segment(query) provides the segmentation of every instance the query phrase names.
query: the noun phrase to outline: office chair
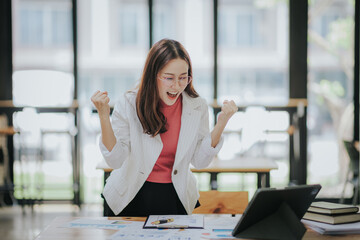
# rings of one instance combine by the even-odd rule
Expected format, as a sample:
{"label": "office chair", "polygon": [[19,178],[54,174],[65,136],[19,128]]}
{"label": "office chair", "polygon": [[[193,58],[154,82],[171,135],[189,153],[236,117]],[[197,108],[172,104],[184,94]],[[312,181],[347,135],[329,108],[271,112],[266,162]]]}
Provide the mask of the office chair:
{"label": "office chair", "polygon": [[5,206],[6,204],[4,198],[6,193],[7,194],[8,194],[13,204],[17,203],[15,198],[14,195],[14,185],[11,179],[10,174],[9,158],[7,139],[9,135],[13,135],[12,131],[7,131],[8,127],[8,122],[7,117],[5,114],[1,114],[3,115],[0,115],[0,206]]}
{"label": "office chair", "polygon": [[[353,143],[354,142],[346,141],[344,140],[343,142],[349,157],[349,163],[343,190],[341,199],[341,203],[345,202],[344,201],[344,195],[346,186],[348,182],[352,183],[353,185],[353,189],[352,204],[354,205],[358,204],[359,198],[359,152],[355,147]],[[350,175],[349,177],[350,173],[352,173],[351,176]]]}

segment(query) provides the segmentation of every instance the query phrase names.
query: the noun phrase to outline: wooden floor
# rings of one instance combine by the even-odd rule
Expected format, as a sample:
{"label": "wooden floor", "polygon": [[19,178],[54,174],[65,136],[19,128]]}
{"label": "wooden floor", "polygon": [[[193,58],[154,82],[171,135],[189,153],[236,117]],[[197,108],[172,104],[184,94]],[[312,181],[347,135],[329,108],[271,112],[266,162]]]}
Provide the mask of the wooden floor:
{"label": "wooden floor", "polygon": [[44,204],[40,205],[35,205],[33,210],[29,207],[25,208],[24,214],[20,206],[6,207],[0,207],[0,240],[33,240],[56,216],[91,216],[93,217],[102,216],[102,204],[87,205],[83,205],[81,209],[76,206],[65,204]]}

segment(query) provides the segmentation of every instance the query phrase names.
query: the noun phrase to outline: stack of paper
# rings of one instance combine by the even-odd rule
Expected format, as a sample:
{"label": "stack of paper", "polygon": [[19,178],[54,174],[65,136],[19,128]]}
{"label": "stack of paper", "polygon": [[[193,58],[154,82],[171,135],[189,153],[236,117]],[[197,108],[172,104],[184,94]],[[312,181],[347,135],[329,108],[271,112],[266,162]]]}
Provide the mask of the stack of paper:
{"label": "stack of paper", "polygon": [[306,220],[303,219],[302,222],[310,228],[317,232],[321,234],[335,235],[350,234],[360,234],[360,222],[350,223],[344,224],[334,225],[318,222]]}

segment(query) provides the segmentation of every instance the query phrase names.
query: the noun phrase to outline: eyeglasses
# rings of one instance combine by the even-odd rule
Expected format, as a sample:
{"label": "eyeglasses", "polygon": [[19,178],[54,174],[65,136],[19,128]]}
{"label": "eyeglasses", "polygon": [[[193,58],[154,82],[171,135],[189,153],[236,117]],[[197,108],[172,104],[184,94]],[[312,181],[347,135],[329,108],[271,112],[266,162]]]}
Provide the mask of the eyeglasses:
{"label": "eyeglasses", "polygon": [[170,87],[171,86],[175,85],[176,81],[177,81],[179,85],[179,86],[183,87],[187,85],[192,81],[192,77],[190,76],[181,76],[176,80],[176,78],[172,76],[170,78],[170,76],[168,77],[159,77],[160,80],[166,85]]}

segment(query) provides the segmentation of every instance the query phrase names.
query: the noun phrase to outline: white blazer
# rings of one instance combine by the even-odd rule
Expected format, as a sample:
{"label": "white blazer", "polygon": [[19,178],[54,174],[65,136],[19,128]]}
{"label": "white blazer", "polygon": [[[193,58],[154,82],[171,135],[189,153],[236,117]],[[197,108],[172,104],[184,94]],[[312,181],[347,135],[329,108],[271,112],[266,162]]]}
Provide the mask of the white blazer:
{"label": "white blazer", "polygon": [[[120,213],[130,202],[136,195],[150,174],[163,148],[163,144],[160,135],[153,137],[147,134],[143,133],[143,129],[136,112],[136,91],[130,91],[125,94],[123,100],[116,103],[112,116],[112,125],[117,141],[110,153],[103,144],[100,137],[100,149],[107,164],[114,169],[106,182],[103,192],[103,194],[109,206],[116,215]],[[206,101],[200,97],[196,98],[192,98],[186,92],[182,92],[183,101],[180,132],[178,142],[172,174],[172,181],[179,198],[188,214],[191,214],[199,197],[196,180],[190,169],[190,163],[196,168],[204,168],[208,166],[214,157],[219,151],[223,143],[223,136],[215,148],[211,148],[211,137],[209,129],[208,108]]]}

